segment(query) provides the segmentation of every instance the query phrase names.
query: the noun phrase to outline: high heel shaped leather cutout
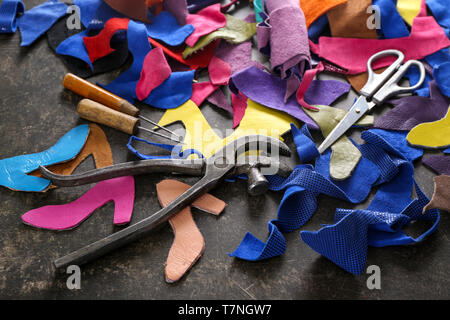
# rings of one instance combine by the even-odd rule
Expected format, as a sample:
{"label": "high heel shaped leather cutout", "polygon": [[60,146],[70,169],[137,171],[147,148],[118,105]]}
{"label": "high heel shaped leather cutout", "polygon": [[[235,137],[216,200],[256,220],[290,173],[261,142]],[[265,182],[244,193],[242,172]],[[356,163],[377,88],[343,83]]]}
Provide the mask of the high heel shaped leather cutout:
{"label": "high heel shaped leather cutout", "polygon": [[46,190],[50,184],[49,180],[33,176],[27,174],[39,168],[39,166],[49,166],[58,163],[68,161],[76,157],[85,144],[89,133],[89,129],[88,125],[81,125],[74,128],[64,135],[56,144],[45,151],[39,153],[17,156],[0,160],[0,185],[16,191],[41,192]]}
{"label": "high heel shaped leather cutout", "polygon": [[[172,217],[169,221],[174,233],[175,237],[166,262],[165,273],[166,282],[172,283],[178,281],[195,263],[201,256],[204,250],[205,244],[204,239],[195,222],[191,214],[190,205]],[[179,196],[191,187],[191,186],[175,180],[164,180],[156,185],[159,202],[164,207],[168,205]],[[227,204],[221,200],[208,194],[207,193],[193,202],[191,206],[215,215],[219,215],[224,209]]]}
{"label": "high heel shaped leather cutout", "polygon": [[[106,180],[99,183],[92,188],[80,198],[68,204],[58,205],[46,206],[29,211],[22,216],[22,220],[26,224],[40,228],[54,230],[65,230],[74,228],[80,224],[85,220],[98,208],[110,201],[114,201],[115,205],[114,224],[119,225],[125,224],[129,222],[133,211],[135,190],[134,177],[130,176]],[[59,174],[70,175],[80,163],[84,161],[88,156],[93,155],[96,168],[100,168],[113,165],[113,161],[112,152],[109,143],[105,134],[101,128],[93,123],[89,125],[90,132],[85,145],[78,156],[70,162],[55,165],[47,168],[52,171]],[[39,170],[32,173],[32,175],[41,176]]]}
{"label": "high heel shaped leather cutout", "polygon": [[85,220],[98,208],[110,201],[114,201],[115,205],[114,220],[114,224],[121,225],[129,222],[133,211],[135,189],[133,176],[127,176],[103,181],[99,183],[78,199],[70,203],[62,205],[54,205],[46,206],[29,211],[22,216],[22,220],[26,224],[40,228],[52,230],[64,230],[71,229],[79,225]]}
{"label": "high heel shaped leather cutout", "polygon": [[[76,158],[67,162],[57,164],[47,167],[47,169],[54,173],[62,175],[71,175],[78,166],[88,157],[92,155],[97,169],[113,165],[113,158],[110,146],[106,136],[102,129],[97,124],[89,124],[89,134],[86,142],[83,148],[76,157]],[[42,177],[41,173],[38,169],[28,174],[37,177]],[[49,188],[57,188],[50,184]]]}

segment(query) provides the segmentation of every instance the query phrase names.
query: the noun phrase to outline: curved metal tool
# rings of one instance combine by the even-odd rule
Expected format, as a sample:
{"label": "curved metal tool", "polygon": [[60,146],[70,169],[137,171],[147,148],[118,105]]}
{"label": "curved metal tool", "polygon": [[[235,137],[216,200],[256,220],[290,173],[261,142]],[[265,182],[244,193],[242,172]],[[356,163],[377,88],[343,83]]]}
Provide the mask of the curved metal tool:
{"label": "curved metal tool", "polygon": [[[150,216],[105,238],[84,247],[54,261],[56,268],[66,267],[73,264],[80,265],[88,262],[128,243],[135,241],[161,224],[169,220],[172,216],[215,187],[223,180],[228,177],[244,173],[248,175],[249,193],[253,195],[264,193],[268,188],[268,183],[263,172],[288,176],[292,170],[278,159],[277,155],[283,155],[290,156],[290,151],[287,145],[276,139],[265,136],[255,135],[240,138],[230,143],[209,158],[192,160],[169,159],[159,160],[147,160],[130,162],[87,172],[83,174],[68,177],[56,175],[41,167],[41,171],[44,177],[50,179],[55,185],[66,186],[74,186],[122,176],[144,174],[154,172],[173,172],[203,176],[198,182],[167,206]],[[267,153],[271,156],[247,155],[246,151],[257,151]]]}

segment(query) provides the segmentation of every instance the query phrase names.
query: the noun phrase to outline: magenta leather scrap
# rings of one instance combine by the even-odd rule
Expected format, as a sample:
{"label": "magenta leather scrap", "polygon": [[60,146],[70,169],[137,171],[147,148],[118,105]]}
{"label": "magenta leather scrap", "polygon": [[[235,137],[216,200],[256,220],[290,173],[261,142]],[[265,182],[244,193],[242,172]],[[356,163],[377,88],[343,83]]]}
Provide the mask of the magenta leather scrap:
{"label": "magenta leather scrap", "polygon": [[[384,170],[389,167],[384,165],[386,154],[392,166],[397,168],[397,173],[393,176],[385,173],[384,176],[391,176],[390,180],[385,181],[380,187],[366,210],[337,209],[335,217],[335,224],[326,226],[318,231],[301,231],[301,239],[313,249],[347,271],[354,274],[360,274],[364,272],[367,259],[367,251],[369,246],[378,247],[383,247],[395,245],[408,245],[417,243],[422,241],[431,234],[436,231],[440,218],[438,210],[429,210],[422,214],[423,208],[429,201],[414,180],[414,167],[411,161],[414,157],[403,157],[404,154],[415,154],[414,148],[397,150],[396,146],[388,144],[396,139],[389,133],[379,129],[365,131],[361,137],[368,142],[364,145],[369,147],[362,150],[363,155],[376,160],[379,167]],[[401,230],[411,222],[430,221],[433,225],[422,234],[416,238],[407,235]],[[414,185],[418,198],[411,200],[411,191]],[[393,139],[386,140],[388,136]],[[383,138],[380,134],[386,135]]]}
{"label": "magenta leather scrap", "polygon": [[430,97],[414,96],[409,96],[389,101],[387,102],[396,106],[391,110],[375,119],[374,127],[383,129],[398,130],[404,130],[409,131],[419,124],[427,122],[433,122],[441,119],[446,115],[450,105],[450,101],[447,97],[443,96],[435,81],[429,82]]}
{"label": "magenta leather scrap", "polygon": [[[296,92],[296,98],[298,102],[301,106],[310,110],[318,111],[320,110],[316,107],[312,106],[308,103],[305,100],[305,96],[313,80],[316,76],[316,75],[324,70],[324,66],[322,62],[319,62],[317,66],[315,68],[307,70],[304,74],[301,83],[300,83]],[[285,99],[287,95],[287,94],[286,94]],[[287,92],[288,93],[288,89]]]}
{"label": "magenta leather scrap", "polygon": [[441,175],[450,175],[450,155],[445,155],[439,154],[441,155],[432,155],[426,156],[422,158],[422,163],[426,166],[430,168],[438,174]]}
{"label": "magenta leather scrap", "polygon": [[108,202],[114,201],[114,225],[121,225],[129,223],[133,212],[135,193],[135,185],[133,176],[126,176],[99,182],[85,194],[73,202],[61,205],[51,205],[42,207],[29,211],[22,215],[22,220],[25,224],[44,229],[55,230],[66,230],[75,228],[89,217],[96,209],[101,207]]}
{"label": "magenta leather scrap", "polygon": [[229,81],[229,79],[231,76],[231,68],[229,64],[216,56],[213,56],[208,66],[208,68],[210,80],[214,85],[228,85]]}
{"label": "magenta leather scrap", "polygon": [[28,46],[30,45],[47,31],[55,23],[66,14],[68,6],[64,3],[62,3],[52,0],[50,0],[25,12],[22,17],[18,21],[18,25],[22,39],[21,46]]}
{"label": "magenta leather scrap", "polygon": [[[294,95],[285,103],[284,101],[286,89],[286,82],[280,78],[254,67],[250,67],[239,72],[233,75],[230,80],[230,89],[236,94],[239,90],[244,95],[254,101],[270,108],[285,112],[307,124],[310,129],[318,129],[317,125],[301,108]],[[312,82],[311,87],[305,94],[305,100],[311,104],[330,105],[338,98],[350,90],[349,84],[334,80],[322,81],[316,80]]]}
{"label": "magenta leather scrap", "polygon": [[233,129],[234,129],[239,125],[245,114],[245,111],[247,107],[247,97],[246,97],[240,92],[236,93],[235,95],[232,91],[231,94],[231,102],[233,110]]}
{"label": "magenta leather scrap", "polygon": [[214,92],[220,87],[208,81],[205,82],[197,82],[192,84],[192,93],[191,100],[198,106],[199,106]]}
{"label": "magenta leather scrap", "polygon": [[227,22],[225,15],[221,11],[221,6],[219,2],[218,4],[214,4],[207,7],[194,14],[188,14],[186,20],[187,23],[193,25],[195,29],[191,35],[184,41],[188,46],[193,47],[199,39],[203,36],[211,33],[216,30],[226,26]]}
{"label": "magenta leather scrap", "polygon": [[300,7],[299,0],[287,0],[283,1],[273,0],[267,0],[266,5],[269,16],[270,42],[270,60],[272,69],[279,70],[283,79],[289,75],[291,69],[296,67],[301,75],[306,70],[310,63],[310,53],[308,41],[308,36],[304,14]]}
{"label": "magenta leather scrap", "polygon": [[20,15],[24,13],[25,9],[25,6],[23,2],[18,0],[3,0],[0,5],[0,33],[15,33],[17,29],[17,20]]}
{"label": "magenta leather scrap", "polygon": [[170,76],[172,72],[168,64],[162,49],[158,47],[150,51],[147,55],[144,60],[140,77],[136,87],[136,95],[139,100],[143,100],[147,98],[153,90],[159,86]]}
{"label": "magenta leather scrap", "polygon": [[27,175],[29,173],[39,168],[39,166],[47,166],[68,161],[76,157],[84,145],[89,133],[89,129],[88,125],[81,125],[72,129],[59,139],[57,143],[45,151],[39,153],[17,156],[0,160],[0,185],[13,190],[33,192],[41,192],[46,190],[50,186],[50,181],[46,179]]}
{"label": "magenta leather scrap", "polygon": [[[322,58],[346,70],[348,74],[358,74],[367,71],[367,62],[370,57],[377,52],[389,49],[396,49],[402,51],[405,55],[405,60],[422,59],[427,56],[449,46],[450,42],[442,28],[437,24],[433,17],[427,16],[425,17],[417,17],[414,21],[409,37],[390,39],[362,39],[350,38],[328,37],[321,37],[318,44],[310,43],[310,47],[313,52]],[[378,69],[390,65],[393,61],[391,57],[387,57],[379,59],[373,63],[373,69]]]}

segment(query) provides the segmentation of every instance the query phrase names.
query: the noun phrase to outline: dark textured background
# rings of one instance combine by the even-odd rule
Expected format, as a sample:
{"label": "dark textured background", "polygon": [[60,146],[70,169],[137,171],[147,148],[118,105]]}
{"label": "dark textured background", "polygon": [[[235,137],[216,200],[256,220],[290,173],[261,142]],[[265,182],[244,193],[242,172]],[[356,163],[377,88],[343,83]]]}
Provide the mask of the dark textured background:
{"label": "dark textured background", "polygon": [[[267,222],[275,217],[282,194],[272,192],[260,197],[251,197],[246,194],[246,183],[241,181],[234,184],[224,183],[212,193],[227,202],[228,206],[222,215],[217,217],[193,210],[194,217],[205,239],[206,247],[203,256],[180,282],[168,285],[164,280],[164,265],[173,237],[169,224],[141,240],[82,267],[81,290],[70,291],[66,287],[67,274],[53,269],[52,260],[110,234],[118,229],[112,225],[113,204],[109,203],[98,210],[79,227],[71,231],[57,232],[40,230],[24,225],[19,217],[27,211],[45,205],[66,203],[80,197],[90,186],[56,189],[43,194],[16,192],[0,187],[0,298],[89,299],[291,299],[431,299],[450,297],[450,284],[449,275],[450,249],[449,234],[450,220],[447,213],[443,211],[438,231],[421,244],[407,247],[369,248],[367,266],[374,264],[381,266],[383,289],[371,291],[366,286],[367,275],[353,276],[318,254],[301,241],[298,231],[285,235],[289,246],[283,256],[255,263],[230,258],[227,254],[237,247],[247,231],[265,241],[267,234]],[[0,35],[0,158],[43,151],[51,146],[70,129],[82,123],[75,111],[79,97],[62,89],[61,80],[67,71],[60,59],[48,48],[45,36],[29,48],[20,48],[20,33],[13,35]],[[155,174],[136,177],[136,197],[132,224],[160,209],[155,192],[155,183],[169,176]],[[352,204],[320,195],[318,211],[303,228],[309,230],[318,230],[321,224],[332,224],[335,208],[353,208]],[[128,135],[104,127],[117,163],[135,159],[127,150]],[[221,130],[232,127],[232,119],[225,113],[212,106],[206,105],[201,108],[212,127]],[[427,195],[432,196],[434,174],[418,163],[416,171],[416,179]],[[142,113],[157,121],[162,115],[162,111],[142,106]],[[118,71],[89,79],[93,81],[109,82],[119,75]],[[93,168],[93,162],[90,158],[75,171],[80,172]],[[339,102],[338,107],[347,108],[354,94]],[[24,1],[29,9],[43,1]],[[244,9],[238,12],[239,17],[248,12]],[[181,179],[192,184],[196,179]],[[367,202],[356,207],[363,208],[367,207]],[[294,164],[299,160],[294,157],[290,163]]]}

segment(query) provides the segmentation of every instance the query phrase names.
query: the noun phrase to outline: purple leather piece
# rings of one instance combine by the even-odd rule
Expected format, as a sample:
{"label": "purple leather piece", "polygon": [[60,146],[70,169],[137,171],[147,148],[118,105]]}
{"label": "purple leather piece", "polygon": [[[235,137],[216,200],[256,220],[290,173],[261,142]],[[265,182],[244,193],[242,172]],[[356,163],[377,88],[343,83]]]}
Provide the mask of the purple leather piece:
{"label": "purple leather piece", "polygon": [[226,41],[220,41],[219,45],[216,47],[214,55],[229,64],[231,68],[231,73],[233,74],[244,69],[253,65],[253,63],[251,59],[252,45],[251,41],[249,41],[236,45],[230,43]]}
{"label": "purple leather piece", "polygon": [[440,175],[450,175],[450,155],[430,155],[432,156],[427,156],[422,158],[422,163],[433,170]]}
{"label": "purple leather piece", "polygon": [[308,36],[305,17],[298,0],[286,0],[282,1],[276,0],[267,0],[266,4],[269,15],[270,33],[270,57],[272,69],[276,70],[280,69],[282,79],[287,77],[291,68],[297,66],[300,74],[304,72],[310,63],[310,54]]}
{"label": "purple leather piece", "polygon": [[375,120],[374,127],[383,129],[396,130],[402,130],[409,131],[419,124],[427,122],[433,122],[442,119],[447,113],[450,104],[450,100],[441,93],[435,81],[429,83],[430,93],[430,97],[414,96],[410,96],[388,101],[396,107]]}
{"label": "purple leather piece", "polygon": [[[285,112],[307,124],[309,128],[318,129],[317,125],[302,109],[298,103],[294,94],[285,104],[284,99],[286,91],[286,81],[255,67],[251,67],[235,74],[230,80],[230,88],[236,95],[239,91],[244,95],[254,101],[270,108]],[[331,80],[324,81],[316,80],[312,84],[305,96],[306,101],[312,104],[329,105],[342,95],[350,90],[350,85],[339,81]]]}
{"label": "purple leather piece", "polygon": [[188,14],[188,11],[187,4],[186,0],[164,0],[163,5],[164,9],[170,12],[176,19],[181,26],[185,25],[186,23],[186,18]]}

